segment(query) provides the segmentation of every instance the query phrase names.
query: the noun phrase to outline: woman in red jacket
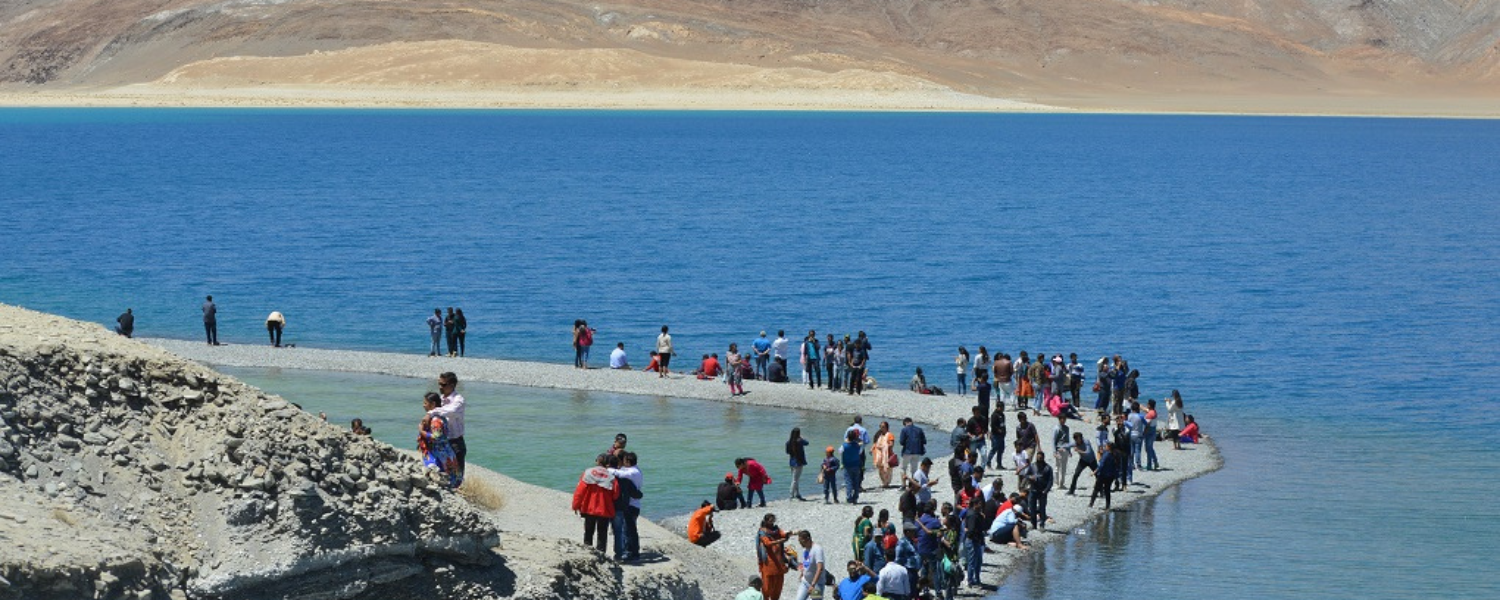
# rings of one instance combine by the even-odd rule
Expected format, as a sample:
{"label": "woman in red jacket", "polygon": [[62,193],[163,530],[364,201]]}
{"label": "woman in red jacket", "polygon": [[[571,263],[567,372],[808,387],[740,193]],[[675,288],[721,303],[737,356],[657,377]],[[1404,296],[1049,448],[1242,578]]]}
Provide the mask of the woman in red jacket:
{"label": "woman in red jacket", "polygon": [[575,489],[572,502],[572,510],[584,518],[584,541],[586,545],[594,545],[603,554],[608,546],[608,532],[615,513],[615,502],[619,495],[619,487],[609,469],[618,466],[618,458],[612,455],[600,454],[596,459],[596,465],[583,472]]}
{"label": "woman in red jacket", "polygon": [[734,463],[738,471],[736,479],[737,484],[748,478],[748,483],[745,494],[741,501],[741,508],[749,508],[754,497],[758,493],[760,497],[759,507],[766,507],[766,500],[763,488],[772,481],[765,468],[753,458],[746,457],[736,459]]}

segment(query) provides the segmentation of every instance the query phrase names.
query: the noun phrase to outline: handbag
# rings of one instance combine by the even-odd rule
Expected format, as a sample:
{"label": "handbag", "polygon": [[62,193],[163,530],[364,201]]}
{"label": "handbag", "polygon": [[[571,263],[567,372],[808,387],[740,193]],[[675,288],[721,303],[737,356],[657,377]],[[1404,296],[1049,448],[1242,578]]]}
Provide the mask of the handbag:
{"label": "handbag", "polygon": [[889,467],[895,467],[899,466],[899,458],[894,452],[890,452],[887,463]]}

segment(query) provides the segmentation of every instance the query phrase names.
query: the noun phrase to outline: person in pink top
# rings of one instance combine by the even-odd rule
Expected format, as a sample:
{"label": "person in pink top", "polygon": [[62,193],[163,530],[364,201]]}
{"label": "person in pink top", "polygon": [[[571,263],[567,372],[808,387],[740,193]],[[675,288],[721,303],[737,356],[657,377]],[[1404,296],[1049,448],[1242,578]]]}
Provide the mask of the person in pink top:
{"label": "person in pink top", "polygon": [[761,496],[759,507],[766,507],[766,499],[764,493],[764,487],[772,481],[766,469],[759,462],[752,458],[745,457],[736,459],[734,463],[738,471],[738,476],[735,481],[738,484],[748,478],[749,482],[745,486],[746,491],[744,496],[741,500],[741,508],[751,507],[751,501],[757,493]]}

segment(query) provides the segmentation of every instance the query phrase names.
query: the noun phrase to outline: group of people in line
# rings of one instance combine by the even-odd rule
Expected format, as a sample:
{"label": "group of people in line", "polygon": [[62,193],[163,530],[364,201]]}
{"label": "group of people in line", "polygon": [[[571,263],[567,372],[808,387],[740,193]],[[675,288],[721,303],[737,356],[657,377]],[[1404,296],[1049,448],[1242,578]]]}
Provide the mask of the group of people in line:
{"label": "group of people in line", "polygon": [[[462,308],[448,307],[446,317],[441,309],[434,307],[433,314],[426,319],[431,339],[431,345],[428,356],[464,357],[465,353],[466,343],[467,321]],[[442,343],[445,339],[447,344],[447,351],[444,355]]]}
{"label": "group of people in line", "polygon": [[[877,384],[867,373],[872,346],[865,332],[843,336],[841,340],[833,334],[827,334],[825,343],[819,340],[815,330],[810,330],[796,346],[801,374],[801,383],[812,389],[822,388],[857,396]],[[743,381],[748,379],[780,383],[790,383],[789,361],[793,346],[782,329],[773,341],[764,330],[742,352],[738,343],[730,343],[722,362],[718,353],[703,354],[697,367],[690,374],[701,380],[724,380],[732,396],[744,395]],[[670,374],[670,361],[677,355],[667,326],[663,326],[644,371],[657,373],[660,378]],[[586,369],[589,352],[595,332],[582,319],[574,323],[573,341],[576,367]],[[609,368],[616,370],[633,370],[625,344],[618,341],[610,355]]]}

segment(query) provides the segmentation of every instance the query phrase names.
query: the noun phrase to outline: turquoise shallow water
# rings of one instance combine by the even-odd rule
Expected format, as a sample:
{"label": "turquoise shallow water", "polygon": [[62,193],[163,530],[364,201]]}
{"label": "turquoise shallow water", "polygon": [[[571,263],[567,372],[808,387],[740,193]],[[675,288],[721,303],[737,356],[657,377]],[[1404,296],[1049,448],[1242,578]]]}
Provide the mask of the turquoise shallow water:
{"label": "turquoise shallow water", "polygon": [[[713,500],[716,487],[740,455],[759,459],[774,479],[766,494],[771,501],[788,497],[791,479],[783,447],[791,429],[799,426],[809,443],[809,460],[821,460],[821,449],[837,441],[852,421],[853,415],[766,408],[700,400],[544,389],[466,382],[461,391],[470,405],[465,423],[470,462],[500,471],[531,484],[571,492],[583,470],[592,464],[595,456],[609,448],[616,433],[625,431],[631,440],[628,447],[639,455],[646,482],[643,514],[654,519],[690,513],[703,500]],[[327,414],[329,421],[346,427],[352,418],[361,418],[376,438],[401,448],[414,449],[422,395],[437,388],[426,381],[378,375],[275,369],[219,368],[223,372],[301,405],[306,412]],[[803,476],[803,496],[815,497],[819,492],[815,469]],[[944,435],[930,430],[931,440],[947,439]],[[880,422],[865,416],[867,425]]]}
{"label": "turquoise shallow water", "polygon": [[77,110],[0,110],[0,206],[12,224],[0,238],[0,300],[107,323],[127,305],[136,308],[140,333],[196,339],[202,295],[217,296],[225,341],[260,343],[268,311],[288,314],[287,340],[303,345],[425,352],[422,320],[434,305],[466,308],[475,355],[567,362],[571,320],[588,318],[602,338],[645,348],[665,322],[688,357],[748,341],[761,328],[871,333],[875,375],[900,382],[918,365],[943,385],[956,345],[1129,357],[1149,398],[1178,387],[1225,453],[1228,467],[1045,554],[999,594],[1070,599],[1091,594],[1141,595],[1179,590],[1220,597],[1404,598],[1420,589],[1458,598],[1500,597],[1500,576],[1488,563],[1500,526],[1494,497],[1500,490],[1500,398],[1491,382],[1500,380],[1500,122],[1446,120],[1020,115],[429,111]]}

